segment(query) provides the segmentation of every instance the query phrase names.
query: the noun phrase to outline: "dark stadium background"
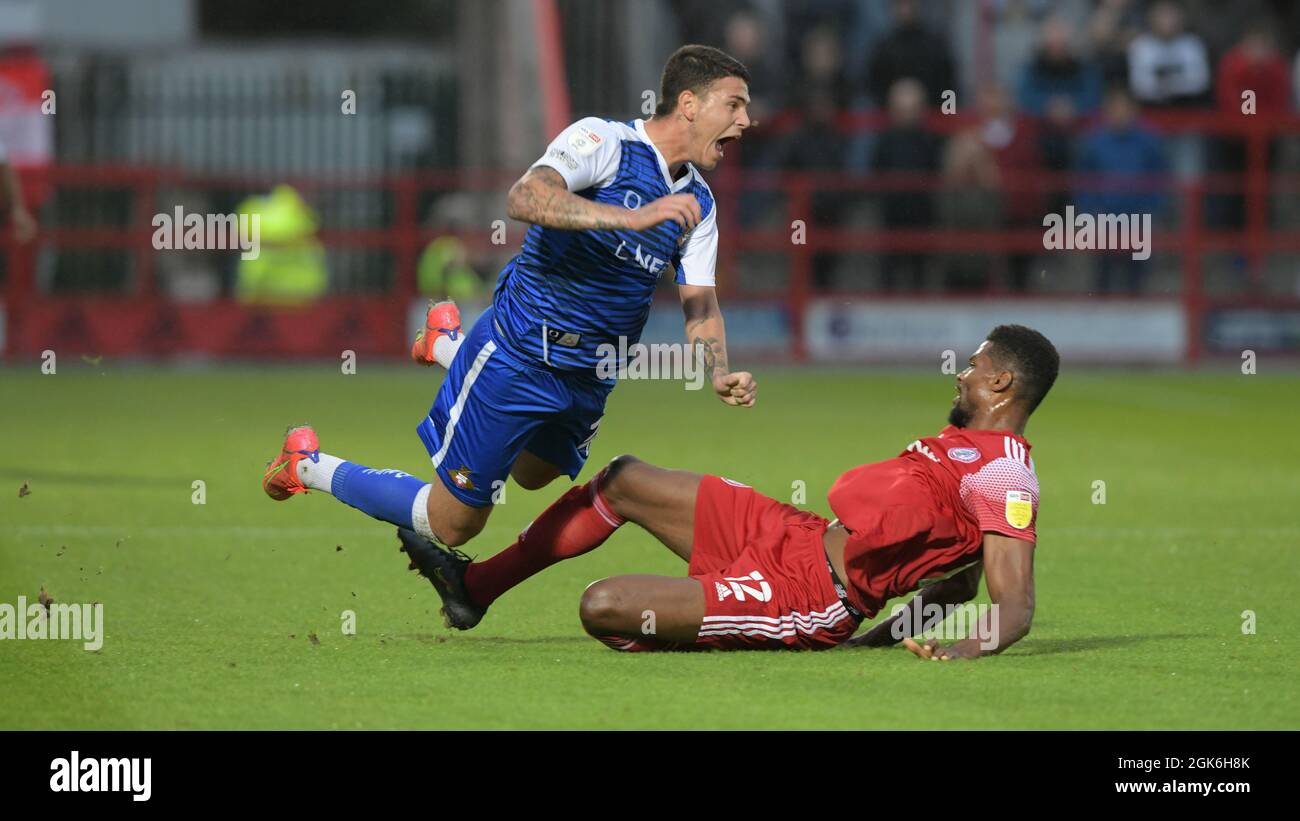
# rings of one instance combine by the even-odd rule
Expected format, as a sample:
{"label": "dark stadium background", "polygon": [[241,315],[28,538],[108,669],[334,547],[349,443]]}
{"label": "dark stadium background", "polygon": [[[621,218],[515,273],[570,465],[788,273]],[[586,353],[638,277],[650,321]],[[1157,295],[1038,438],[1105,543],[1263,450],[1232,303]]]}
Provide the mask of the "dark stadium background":
{"label": "dark stadium background", "polygon": [[[1008,311],[1044,328],[1072,360],[1173,364],[1300,351],[1300,243],[1292,230],[1300,210],[1300,119],[1296,118],[1300,4],[1288,2],[1180,2],[1185,33],[1205,54],[1204,78],[1167,95],[1130,71],[1130,56],[1150,39],[1151,1],[1073,0],[870,0],[564,2],[405,0],[376,8],[344,2],[6,0],[0,7],[0,129],[40,232],[30,244],[3,238],[3,353],[11,363],[52,348],[119,357],[336,357],[341,349],[398,358],[419,305],[418,263],[432,239],[452,236],[480,282],[461,294],[483,296],[522,236],[518,223],[493,238],[494,220],[504,220],[504,190],[563,125],[579,116],[642,117],[665,56],[684,41],[711,43],[734,51],[752,70],[755,127],[710,178],[721,205],[720,289],[735,353],[753,360],[927,362]],[[285,184],[297,191],[312,223],[281,242],[308,244],[323,274],[319,289],[274,300],[241,289],[237,255],[222,251],[156,251],[149,219],[177,207],[221,214]],[[1152,213],[1157,235],[1153,255],[1139,264],[1097,252],[1043,251],[1042,217],[1069,204]],[[1102,138],[1104,93],[1115,86],[1135,91],[1149,157],[1136,163]],[[890,110],[890,89],[910,76],[924,89],[919,111]],[[670,303],[650,321],[649,338],[676,339],[676,309]],[[308,302],[314,333],[290,336],[287,328]],[[56,114],[37,114],[44,89],[55,93]],[[1154,69],[1166,78],[1199,69],[1174,63]],[[342,91],[355,91],[355,115],[340,112]],[[1240,111],[1245,89],[1257,93],[1255,114]],[[804,226],[804,243],[791,242],[796,219]]]}

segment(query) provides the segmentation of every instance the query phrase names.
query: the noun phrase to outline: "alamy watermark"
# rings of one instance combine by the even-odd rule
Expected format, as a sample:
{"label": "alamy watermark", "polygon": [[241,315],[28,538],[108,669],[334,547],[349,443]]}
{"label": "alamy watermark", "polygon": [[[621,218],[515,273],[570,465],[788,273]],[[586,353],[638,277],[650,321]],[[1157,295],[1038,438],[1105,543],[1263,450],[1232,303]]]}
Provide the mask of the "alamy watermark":
{"label": "alamy watermark", "polygon": [[104,635],[103,603],[87,603],[33,602],[29,605],[25,596],[19,596],[16,606],[7,602],[0,602],[0,640],[11,639],[15,640],[56,639],[82,641],[85,651],[96,651],[102,647]]}
{"label": "alamy watermark", "polygon": [[260,254],[260,214],[205,214],[193,212],[187,213],[178,204],[172,214],[161,212],[154,215],[150,223],[155,229],[152,238],[154,250],[240,250],[242,260],[256,259]]}
{"label": "alamy watermark", "polygon": [[1111,214],[1076,213],[1074,205],[1067,205],[1064,215],[1049,213],[1043,219],[1044,232],[1043,247],[1049,250],[1132,250],[1132,260],[1146,260],[1150,258],[1152,233],[1151,213]]}
{"label": "alamy watermark", "polygon": [[51,792],[122,792],[131,794],[134,802],[148,801],[151,796],[151,758],[109,758],[81,757],[78,750],[72,750],[68,757],[57,757],[50,762],[51,775],[49,784]]}
{"label": "alamy watermark", "polygon": [[924,604],[919,610],[906,604],[898,604],[891,610],[891,617],[896,619],[891,626],[891,636],[899,641],[919,636],[928,639],[951,641],[963,639],[978,639],[981,650],[991,650],[997,647],[999,632],[998,604],[965,604],[958,605]]}
{"label": "alamy watermark", "polygon": [[600,359],[596,367],[597,376],[602,379],[635,380],[682,380],[686,390],[700,390],[705,383],[706,371],[703,346],[684,343],[628,343],[626,336],[619,336],[617,345],[604,343],[597,346],[596,354]]}

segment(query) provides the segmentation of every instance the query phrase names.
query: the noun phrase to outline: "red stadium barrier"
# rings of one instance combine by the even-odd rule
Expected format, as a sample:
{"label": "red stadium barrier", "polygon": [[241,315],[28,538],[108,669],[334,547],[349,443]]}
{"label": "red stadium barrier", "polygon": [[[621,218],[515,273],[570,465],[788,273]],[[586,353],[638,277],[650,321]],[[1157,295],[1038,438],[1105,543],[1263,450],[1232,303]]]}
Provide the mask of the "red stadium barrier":
{"label": "red stadium barrier", "polygon": [[[422,192],[504,192],[517,174],[480,171],[426,172],[378,178],[328,177],[262,179],[196,176],[156,168],[55,166],[28,183],[60,187],[130,190],[133,207],[126,228],[95,225],[44,227],[32,247],[17,247],[7,235],[0,242],[0,252],[7,253],[5,353],[10,357],[30,356],[57,345],[90,354],[137,355],[205,354],[216,356],[333,356],[362,344],[368,354],[398,356],[405,352],[405,309],[416,296],[415,267],[421,248],[442,230],[421,223],[417,205]],[[393,201],[391,224],[378,229],[323,229],[317,237],[329,249],[380,249],[391,252],[396,269],[391,290],[379,295],[331,297],[307,308],[275,309],[247,306],[228,297],[200,304],[173,303],[159,293],[151,217],[173,206],[159,201],[158,192],[189,188],[240,191],[264,190],[281,181],[294,186],[308,199],[326,190],[385,191]],[[721,209],[720,285],[725,297],[772,298],[788,304],[795,360],[805,357],[804,308],[814,298],[869,293],[863,290],[820,291],[812,285],[812,262],[818,252],[1026,253],[1044,250],[1039,229],[953,230],[940,227],[889,231],[810,226],[804,244],[791,244],[789,223],[811,215],[813,194],[835,191],[864,195],[911,190],[941,191],[943,182],[928,175],[751,171],[732,161],[711,176]],[[1151,117],[1164,130],[1240,136],[1247,143],[1245,175],[1212,174],[1191,184],[1167,179],[1128,180],[1124,188],[1163,190],[1176,202],[1181,219],[1174,230],[1156,230],[1153,248],[1182,255],[1181,293],[1187,319],[1189,361],[1202,356],[1202,325],[1208,310],[1229,307],[1298,307],[1296,297],[1264,294],[1260,278],[1263,259],[1271,253],[1300,253],[1300,237],[1268,226],[1268,202],[1272,192],[1300,193],[1300,176],[1269,178],[1268,141],[1282,134],[1300,133],[1300,119],[1235,117],[1201,113]],[[128,292],[102,295],[37,293],[34,275],[35,256],[43,249],[115,249],[133,252],[135,275]],[[1204,293],[1204,255],[1217,252],[1244,253],[1252,279],[1246,293],[1211,298]],[[749,251],[782,254],[788,262],[788,286],[770,291],[743,288],[738,258]],[[1244,192],[1247,224],[1239,231],[1208,231],[1201,218],[1205,193]],[[785,196],[786,227],[741,229],[739,200],[761,190]],[[1023,177],[1004,191],[1043,194],[1099,185],[1076,175],[1039,173]],[[502,253],[488,229],[456,232],[473,252]],[[879,127],[878,114],[847,114],[840,125],[850,131]],[[949,132],[971,123],[961,117],[935,117],[935,129]],[[875,300],[946,296],[928,292],[871,297]],[[769,125],[776,134],[792,126],[787,116]],[[999,292],[995,281],[989,296],[1024,298]]]}

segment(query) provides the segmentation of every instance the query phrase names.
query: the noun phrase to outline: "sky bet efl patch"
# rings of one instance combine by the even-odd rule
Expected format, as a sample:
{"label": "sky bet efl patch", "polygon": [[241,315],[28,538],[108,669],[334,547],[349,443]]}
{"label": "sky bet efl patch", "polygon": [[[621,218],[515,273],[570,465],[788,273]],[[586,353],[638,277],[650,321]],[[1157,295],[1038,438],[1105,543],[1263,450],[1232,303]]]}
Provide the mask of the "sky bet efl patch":
{"label": "sky bet efl patch", "polygon": [[1010,490],[1006,494],[1005,517],[1009,524],[1018,529],[1024,529],[1031,523],[1033,513],[1032,498],[1029,492]]}
{"label": "sky bet efl patch", "polygon": [[569,144],[579,156],[587,156],[593,153],[603,140],[595,131],[584,126],[577,126],[570,135],[568,139]]}

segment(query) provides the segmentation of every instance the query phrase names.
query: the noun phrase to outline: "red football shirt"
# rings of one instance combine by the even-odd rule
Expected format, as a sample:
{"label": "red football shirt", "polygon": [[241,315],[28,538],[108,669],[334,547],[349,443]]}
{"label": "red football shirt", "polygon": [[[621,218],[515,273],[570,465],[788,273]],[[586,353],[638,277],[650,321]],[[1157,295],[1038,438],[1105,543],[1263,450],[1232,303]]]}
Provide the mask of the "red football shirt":
{"label": "red football shirt", "polygon": [[856,467],[839,476],[827,495],[831,508],[851,534],[845,549],[845,564],[852,600],[871,617],[889,600],[918,588],[922,581],[941,578],[980,559],[984,531],[1034,542],[1039,490],[1027,440],[1008,431],[963,429],[948,425],[937,436],[916,440],[896,458]]}

